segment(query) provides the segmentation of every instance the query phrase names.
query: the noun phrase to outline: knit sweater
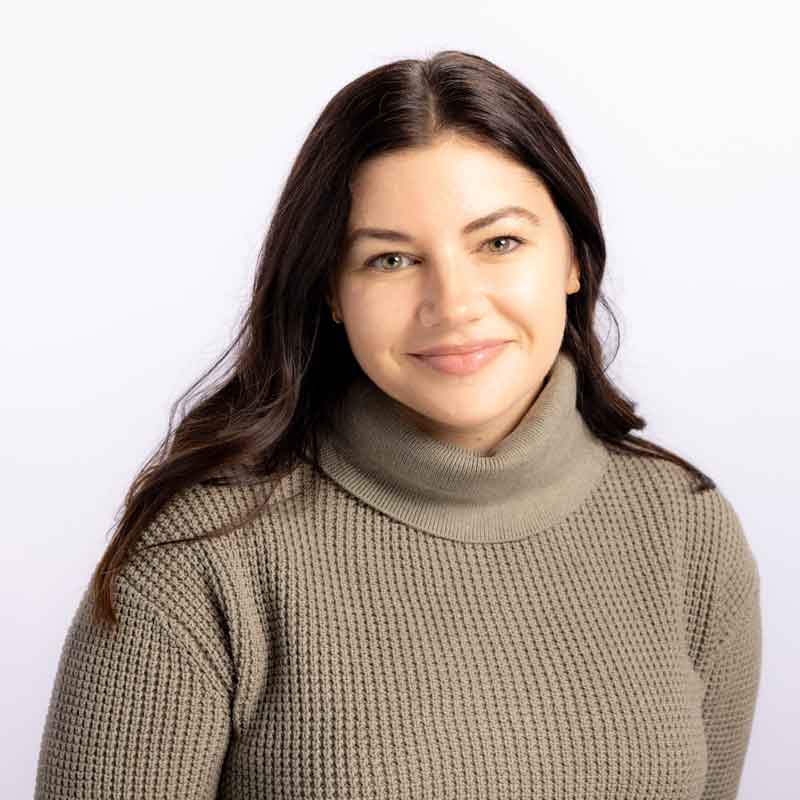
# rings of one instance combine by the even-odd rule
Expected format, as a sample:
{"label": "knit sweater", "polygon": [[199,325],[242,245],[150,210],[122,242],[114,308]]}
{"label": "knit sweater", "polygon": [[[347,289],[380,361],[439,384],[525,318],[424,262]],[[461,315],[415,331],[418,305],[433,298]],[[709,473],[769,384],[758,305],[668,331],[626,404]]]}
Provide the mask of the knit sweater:
{"label": "knit sweater", "polygon": [[[747,749],[760,677],[761,629],[758,568],[737,514],[719,488],[694,494],[689,471],[669,461],[618,451],[592,435],[576,406],[576,370],[570,357],[560,352],[543,387],[518,426],[487,456],[418,431],[394,400],[362,375],[348,390],[344,412],[320,439],[321,474],[304,461],[278,482],[269,505],[257,519],[222,537],[140,551],[116,580],[117,631],[91,622],[88,588],[66,632],[41,741],[35,791],[37,800],[255,798],[507,799],[578,800],[719,800],[735,798]],[[255,501],[256,488],[197,485],[175,494],[144,533],[144,544],[201,534],[237,516]]]}

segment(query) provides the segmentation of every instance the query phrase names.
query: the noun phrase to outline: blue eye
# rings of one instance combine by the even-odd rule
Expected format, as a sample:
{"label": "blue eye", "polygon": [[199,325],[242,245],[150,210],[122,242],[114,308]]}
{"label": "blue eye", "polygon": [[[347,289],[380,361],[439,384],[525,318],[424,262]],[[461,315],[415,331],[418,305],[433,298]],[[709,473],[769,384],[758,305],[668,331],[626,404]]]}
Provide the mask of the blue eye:
{"label": "blue eye", "polygon": [[[365,266],[376,271],[383,272],[396,272],[400,269],[382,269],[375,264],[381,259],[391,257],[398,257],[403,258],[405,257],[414,258],[402,253],[396,252],[391,252],[378,255],[367,261]],[[513,241],[517,242],[518,246],[523,244],[526,241],[520,237],[509,235],[495,236],[483,241],[482,246],[491,243],[499,241]],[[515,251],[517,247],[509,249],[495,250],[493,254],[502,255]]]}

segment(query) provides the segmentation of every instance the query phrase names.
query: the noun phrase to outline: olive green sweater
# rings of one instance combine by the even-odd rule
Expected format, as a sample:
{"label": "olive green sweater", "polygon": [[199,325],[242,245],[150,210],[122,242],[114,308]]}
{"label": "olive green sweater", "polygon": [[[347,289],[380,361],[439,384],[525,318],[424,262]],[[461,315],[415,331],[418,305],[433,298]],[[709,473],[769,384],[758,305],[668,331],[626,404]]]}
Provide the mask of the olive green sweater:
{"label": "olive green sweater", "polygon": [[[38,800],[114,799],[297,798],[624,800],[719,800],[735,798],[747,749],[760,677],[761,633],[758,569],[737,515],[719,489],[693,494],[690,473],[669,461],[615,451],[592,435],[576,407],[576,372],[570,358],[561,353],[527,416],[488,457],[429,437],[407,422],[396,402],[363,377],[350,388],[346,412],[321,440],[322,476],[304,463],[280,481],[268,510],[229,536],[138,552],[118,580],[116,602],[122,624],[116,632],[93,625],[86,593],[66,633],[41,741],[35,795]],[[145,543],[195,536],[239,514],[252,503],[254,489],[197,485],[172,498],[146,532]]]}

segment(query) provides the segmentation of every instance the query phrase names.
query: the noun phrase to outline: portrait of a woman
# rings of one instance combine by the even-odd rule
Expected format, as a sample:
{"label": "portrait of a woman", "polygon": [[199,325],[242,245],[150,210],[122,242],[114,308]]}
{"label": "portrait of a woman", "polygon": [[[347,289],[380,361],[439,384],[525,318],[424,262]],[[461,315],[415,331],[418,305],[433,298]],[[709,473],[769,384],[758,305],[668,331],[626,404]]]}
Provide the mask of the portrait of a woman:
{"label": "portrait of a woman", "polygon": [[129,489],[124,512],[66,633],[39,753],[36,798],[352,798],[527,798],[585,800],[728,800],[737,794],[759,688],[762,636],[758,567],[734,506],[710,476],[666,447],[637,434],[646,423],[606,372],[611,359],[597,330],[607,252],[595,196],[559,125],[542,100],[503,68],[476,54],[448,50],[382,65],[356,78],[331,97],[296,155],[263,240],[249,303],[224,376],[189,408]]}

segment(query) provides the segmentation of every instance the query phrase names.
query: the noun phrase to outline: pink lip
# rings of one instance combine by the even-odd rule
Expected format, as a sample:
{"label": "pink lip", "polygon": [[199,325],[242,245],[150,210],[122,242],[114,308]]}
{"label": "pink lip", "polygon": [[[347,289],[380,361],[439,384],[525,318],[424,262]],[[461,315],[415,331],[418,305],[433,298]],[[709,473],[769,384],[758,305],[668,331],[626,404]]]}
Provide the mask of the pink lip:
{"label": "pink lip", "polygon": [[465,375],[473,373],[492,361],[501,353],[507,342],[499,342],[499,343],[463,353],[453,353],[438,355],[425,355],[411,354],[418,360],[438,371],[456,375]]}
{"label": "pink lip", "polygon": [[424,356],[439,355],[462,354],[471,352],[500,344],[506,341],[498,338],[478,340],[465,344],[447,344],[434,346],[418,352],[410,353],[413,355],[420,355]]}

